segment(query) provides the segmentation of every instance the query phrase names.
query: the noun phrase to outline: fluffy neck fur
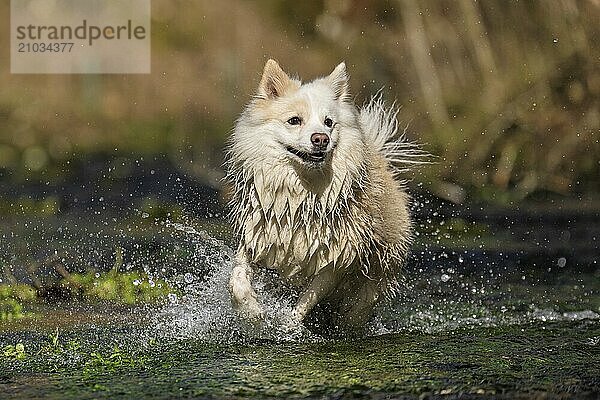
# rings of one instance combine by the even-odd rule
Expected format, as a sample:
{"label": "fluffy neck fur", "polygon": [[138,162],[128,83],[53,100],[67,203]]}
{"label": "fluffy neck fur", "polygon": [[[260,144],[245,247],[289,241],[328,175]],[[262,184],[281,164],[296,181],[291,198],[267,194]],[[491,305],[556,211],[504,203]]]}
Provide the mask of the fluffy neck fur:
{"label": "fluffy neck fur", "polygon": [[[261,129],[244,113],[240,119],[233,134],[229,157],[229,177],[234,189],[231,205],[236,233],[241,240],[240,248],[253,263],[276,269],[294,283],[301,284],[329,264],[346,269],[360,253],[359,246],[367,242],[365,237],[370,231],[367,227],[371,221],[365,221],[362,213],[352,211],[358,206],[357,196],[364,196],[368,168],[364,154],[369,150],[363,140],[363,134],[356,128],[341,128],[340,139],[328,165],[321,169],[307,169],[292,163],[285,152],[258,148],[249,140],[256,135],[269,133],[255,131]],[[357,126],[355,109],[349,109],[344,118],[351,119],[345,126]]]}

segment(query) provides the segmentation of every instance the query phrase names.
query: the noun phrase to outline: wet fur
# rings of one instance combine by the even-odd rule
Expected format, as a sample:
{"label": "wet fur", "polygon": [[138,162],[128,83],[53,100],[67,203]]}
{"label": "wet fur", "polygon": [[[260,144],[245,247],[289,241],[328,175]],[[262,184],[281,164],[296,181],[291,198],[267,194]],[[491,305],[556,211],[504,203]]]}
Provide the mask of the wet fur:
{"label": "wet fur", "polygon": [[[318,303],[326,301],[334,311],[331,316],[334,325],[362,327],[370,317],[375,306],[383,297],[391,297],[397,292],[399,271],[406,259],[411,236],[411,225],[408,209],[408,197],[395,175],[402,164],[410,161],[413,148],[404,141],[396,122],[394,108],[387,109],[378,96],[360,110],[350,101],[345,65],[341,64],[328,76],[306,84],[288,77],[274,60],[266,63],[257,94],[242,113],[231,136],[228,157],[228,178],[233,187],[232,217],[239,244],[229,285],[233,305],[247,318],[259,322],[264,316],[263,309],[252,285],[253,273],[264,268],[276,270],[282,282],[296,288],[300,292],[292,317],[301,322]],[[302,162],[285,148],[291,146],[303,151],[310,151],[309,133],[317,130],[330,134],[331,140],[326,161],[318,165]],[[287,119],[296,114],[306,119],[306,131],[286,125]],[[335,123],[332,129],[318,125],[325,115],[334,115]]]}

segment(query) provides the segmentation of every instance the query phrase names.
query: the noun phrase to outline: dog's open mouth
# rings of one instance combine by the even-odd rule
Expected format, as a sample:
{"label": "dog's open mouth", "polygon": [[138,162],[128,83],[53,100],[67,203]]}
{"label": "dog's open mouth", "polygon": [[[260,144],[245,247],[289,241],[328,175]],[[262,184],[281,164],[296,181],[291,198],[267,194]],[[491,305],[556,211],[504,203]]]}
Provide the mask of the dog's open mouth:
{"label": "dog's open mouth", "polygon": [[299,150],[287,145],[286,150],[291,153],[298,157],[305,162],[310,163],[322,163],[325,159],[327,154],[324,152],[318,152],[310,153]]}

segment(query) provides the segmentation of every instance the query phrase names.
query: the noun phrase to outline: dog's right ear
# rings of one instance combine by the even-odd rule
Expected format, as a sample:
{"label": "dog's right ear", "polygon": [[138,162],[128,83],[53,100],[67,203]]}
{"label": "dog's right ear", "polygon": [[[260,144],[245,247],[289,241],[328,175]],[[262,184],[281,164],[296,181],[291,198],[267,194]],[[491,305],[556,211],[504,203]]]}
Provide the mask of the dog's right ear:
{"label": "dog's right ear", "polygon": [[344,101],[348,99],[349,95],[348,80],[348,74],[347,74],[345,62],[341,62],[333,71],[327,78],[333,89],[335,95],[335,99]]}
{"label": "dog's right ear", "polygon": [[257,97],[265,99],[271,99],[279,97],[283,95],[292,82],[288,75],[284,72],[276,61],[270,59],[266,62],[258,90]]}

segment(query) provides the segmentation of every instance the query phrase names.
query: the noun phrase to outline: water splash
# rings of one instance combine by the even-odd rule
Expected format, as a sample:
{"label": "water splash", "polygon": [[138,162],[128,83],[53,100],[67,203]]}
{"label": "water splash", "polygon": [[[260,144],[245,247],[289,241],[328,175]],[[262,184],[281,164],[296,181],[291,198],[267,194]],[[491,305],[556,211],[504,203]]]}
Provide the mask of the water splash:
{"label": "water splash", "polygon": [[[446,254],[438,272],[417,268],[407,273],[403,294],[396,300],[381,306],[368,327],[366,334],[370,336],[411,331],[430,333],[453,331],[459,329],[515,325],[539,322],[593,320],[600,318],[598,312],[583,308],[578,311],[569,311],[569,307],[551,306],[557,301],[550,293],[540,294],[542,285],[525,281],[518,270],[512,272],[515,277],[490,267],[476,274],[464,274],[460,267],[467,263],[462,255]],[[189,225],[170,223],[167,227],[175,235],[181,235],[194,249],[185,271],[171,278],[180,290],[169,297],[169,303],[152,317],[151,325],[154,333],[162,337],[176,339],[197,339],[212,343],[244,343],[260,340],[280,342],[293,341],[321,341],[323,337],[291,323],[289,318],[293,305],[288,297],[266,290],[267,283],[259,278],[254,283],[265,310],[266,320],[256,327],[239,316],[231,305],[227,285],[233,261],[233,250],[222,241]],[[556,292],[557,298],[568,296]]]}
{"label": "water splash", "polygon": [[233,261],[233,250],[221,241],[212,237],[205,232],[182,224],[170,224],[171,228],[189,235],[196,248],[196,253],[191,261],[204,264],[201,269],[210,271],[207,277],[194,276],[188,272],[183,277],[182,296],[172,295],[168,305],[155,315],[153,324],[159,334],[165,337],[186,339],[191,338],[200,338],[208,342],[229,343],[236,343],[261,339],[280,341],[307,340],[314,337],[304,327],[293,324],[290,319],[292,305],[282,297],[276,297],[264,288],[265,283],[259,280],[254,284],[265,310],[265,319],[261,325],[254,325],[240,317],[232,307],[227,286]]}

